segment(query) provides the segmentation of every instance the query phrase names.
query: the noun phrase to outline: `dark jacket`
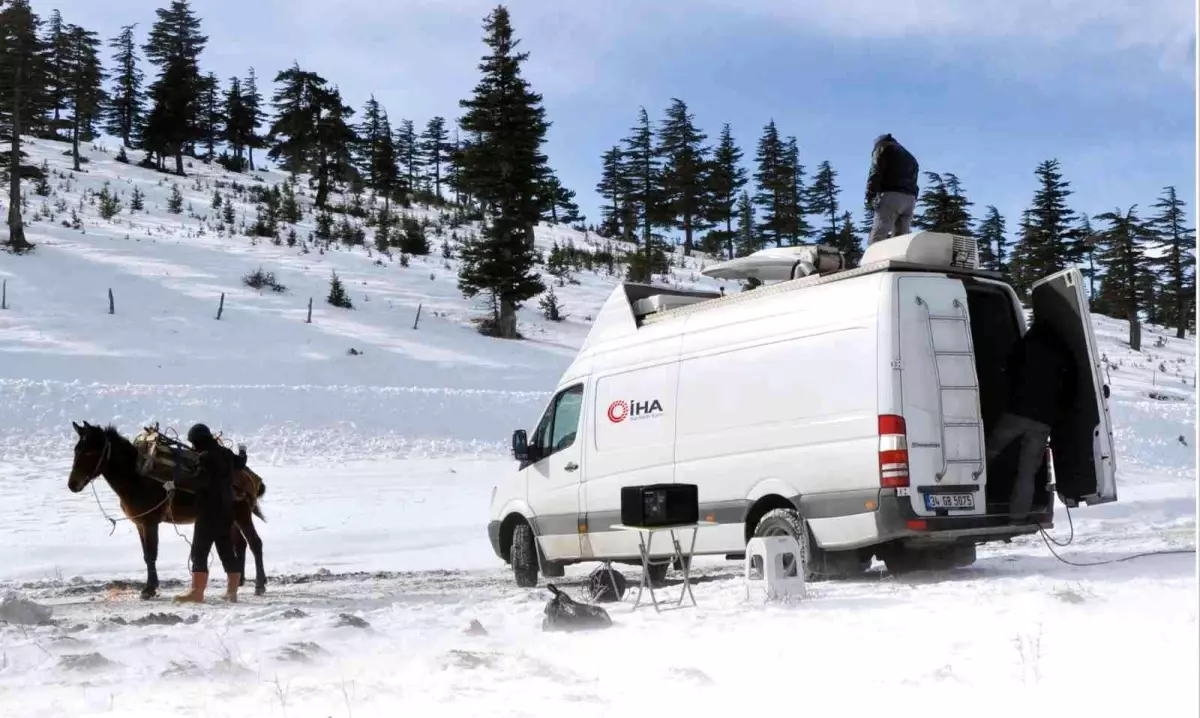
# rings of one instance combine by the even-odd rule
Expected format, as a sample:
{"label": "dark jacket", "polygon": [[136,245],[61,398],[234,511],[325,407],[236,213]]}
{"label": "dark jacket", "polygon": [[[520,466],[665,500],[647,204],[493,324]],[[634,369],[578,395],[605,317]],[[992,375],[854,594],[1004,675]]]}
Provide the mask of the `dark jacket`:
{"label": "dark jacket", "polygon": [[193,491],[198,495],[198,501],[202,511],[217,512],[228,515],[232,513],[234,472],[243,469],[247,461],[244,454],[236,454],[215,442],[209,446],[203,447],[199,450],[196,473],[178,482],[180,487]]}
{"label": "dark jacket", "polygon": [[884,140],[875,150],[867,184],[867,199],[869,203],[882,192],[896,192],[918,197],[918,187],[919,165],[914,156],[895,140]]}
{"label": "dark jacket", "polygon": [[1051,328],[1036,322],[1015,346],[1008,368],[1010,393],[1009,412],[1053,427],[1070,411],[1075,392],[1076,368],[1075,359],[1069,347]]}

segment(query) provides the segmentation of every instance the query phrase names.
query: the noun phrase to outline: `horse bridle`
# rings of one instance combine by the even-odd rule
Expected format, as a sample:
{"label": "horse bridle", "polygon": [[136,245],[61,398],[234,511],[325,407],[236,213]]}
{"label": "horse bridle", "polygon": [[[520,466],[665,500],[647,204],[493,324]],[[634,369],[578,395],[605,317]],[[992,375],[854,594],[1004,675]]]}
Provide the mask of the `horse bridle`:
{"label": "horse bridle", "polygon": [[95,468],[92,473],[88,476],[88,482],[92,481],[101,475],[104,465],[111,454],[111,439],[105,433],[105,444],[101,452]]}

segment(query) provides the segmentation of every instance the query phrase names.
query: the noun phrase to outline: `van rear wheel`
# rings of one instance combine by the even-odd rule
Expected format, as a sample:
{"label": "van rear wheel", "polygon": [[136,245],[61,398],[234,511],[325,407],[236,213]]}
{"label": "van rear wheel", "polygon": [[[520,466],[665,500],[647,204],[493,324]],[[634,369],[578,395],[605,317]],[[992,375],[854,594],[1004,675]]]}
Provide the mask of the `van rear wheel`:
{"label": "van rear wheel", "polygon": [[824,562],[824,552],[817,546],[805,521],[795,509],[775,509],[765,513],[754,528],[754,537],[791,536],[799,546],[803,562],[805,581],[817,581],[824,580],[829,577],[822,569]]}
{"label": "van rear wheel", "polygon": [[514,527],[510,555],[510,559],[516,584],[524,588],[536,587],[539,569],[534,535],[529,524],[523,522]]}

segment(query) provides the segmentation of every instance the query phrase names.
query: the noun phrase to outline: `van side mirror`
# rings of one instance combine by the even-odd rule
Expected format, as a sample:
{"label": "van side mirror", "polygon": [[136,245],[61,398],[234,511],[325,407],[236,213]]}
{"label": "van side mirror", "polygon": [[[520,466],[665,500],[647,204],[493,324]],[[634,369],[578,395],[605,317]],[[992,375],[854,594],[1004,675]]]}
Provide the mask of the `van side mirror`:
{"label": "van side mirror", "polygon": [[529,458],[529,450],[527,432],[521,428],[513,432],[512,439],[512,452],[515,459],[521,462],[526,462]]}

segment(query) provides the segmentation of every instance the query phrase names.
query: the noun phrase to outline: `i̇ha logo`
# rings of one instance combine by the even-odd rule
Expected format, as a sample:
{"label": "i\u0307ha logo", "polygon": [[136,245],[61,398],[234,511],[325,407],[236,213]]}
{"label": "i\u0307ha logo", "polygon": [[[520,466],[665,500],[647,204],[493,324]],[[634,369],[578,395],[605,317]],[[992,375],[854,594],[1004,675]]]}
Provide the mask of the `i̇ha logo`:
{"label": "i\u0307ha logo", "polygon": [[621,423],[627,419],[634,420],[655,416],[663,412],[663,408],[659,400],[641,401],[634,400],[632,401],[618,400],[610,404],[607,414],[611,423]]}

